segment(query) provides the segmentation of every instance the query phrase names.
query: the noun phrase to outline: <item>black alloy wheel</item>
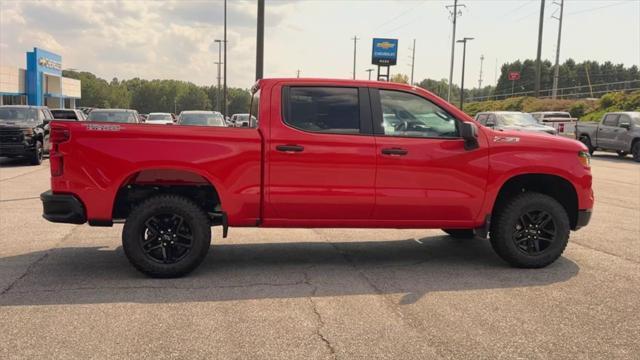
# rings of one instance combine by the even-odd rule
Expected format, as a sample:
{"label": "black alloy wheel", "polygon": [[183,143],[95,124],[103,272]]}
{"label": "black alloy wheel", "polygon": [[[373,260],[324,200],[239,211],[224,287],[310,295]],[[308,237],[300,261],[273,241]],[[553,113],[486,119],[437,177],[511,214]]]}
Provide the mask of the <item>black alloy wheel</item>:
{"label": "black alloy wheel", "polygon": [[527,211],[520,217],[514,227],[515,229],[512,236],[514,243],[518,249],[528,255],[536,256],[543,253],[554,241],[556,237],[556,226],[552,216],[548,212],[539,210]]}
{"label": "black alloy wheel", "polygon": [[193,237],[190,226],[184,220],[184,218],[176,214],[160,214],[149,217],[145,222],[140,235],[140,245],[146,257],[153,261],[163,264],[172,264],[180,261],[188,255],[192,247]]}

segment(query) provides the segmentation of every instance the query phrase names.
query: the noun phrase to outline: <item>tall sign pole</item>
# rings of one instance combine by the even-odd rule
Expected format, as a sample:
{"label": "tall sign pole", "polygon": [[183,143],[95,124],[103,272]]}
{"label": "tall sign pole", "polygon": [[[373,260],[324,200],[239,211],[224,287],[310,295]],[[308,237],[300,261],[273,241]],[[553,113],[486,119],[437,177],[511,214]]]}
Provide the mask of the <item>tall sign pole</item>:
{"label": "tall sign pole", "polygon": [[556,99],[557,95],[557,91],[559,79],[559,58],[560,54],[561,36],[562,29],[563,13],[563,6],[564,0],[560,0],[559,7],[560,5],[560,11],[558,19],[559,21],[556,52],[554,74],[552,92],[552,99]]}
{"label": "tall sign pole", "polygon": [[534,96],[538,97],[540,90],[541,68],[541,52],[542,44],[543,30],[544,14],[545,0],[541,0],[540,12],[539,23],[538,40],[536,62],[535,84],[534,89]]}
{"label": "tall sign pole", "polygon": [[227,108],[228,110],[227,103],[227,0],[224,0],[224,58],[224,71],[223,82],[224,80],[223,89],[223,111],[224,117],[228,115]]}
{"label": "tall sign pole", "polygon": [[256,81],[263,78],[263,72],[264,50],[264,7],[265,5],[264,0],[258,0],[257,7],[258,5],[257,14],[257,29],[256,64]]}

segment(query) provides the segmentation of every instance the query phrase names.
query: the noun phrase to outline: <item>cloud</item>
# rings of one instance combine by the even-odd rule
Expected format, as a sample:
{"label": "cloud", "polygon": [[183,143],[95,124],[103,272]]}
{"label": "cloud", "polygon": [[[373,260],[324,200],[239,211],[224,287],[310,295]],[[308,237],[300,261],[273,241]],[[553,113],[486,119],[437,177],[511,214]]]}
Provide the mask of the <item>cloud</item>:
{"label": "cloud", "polygon": [[[215,82],[218,48],[213,39],[223,37],[223,1],[190,0],[186,1],[74,1],[72,6],[66,1],[32,2],[10,2],[0,1],[0,43],[5,44],[0,58],[3,63],[24,66],[24,52],[36,46],[58,53],[63,57],[63,67],[91,71],[104,78],[163,78],[190,81],[203,85]],[[256,8],[255,1],[243,1],[229,0],[228,5],[228,79],[231,86],[249,87],[253,82],[253,73],[255,65],[255,44]],[[297,5],[288,1],[271,1],[267,7],[267,27],[278,27]]]}

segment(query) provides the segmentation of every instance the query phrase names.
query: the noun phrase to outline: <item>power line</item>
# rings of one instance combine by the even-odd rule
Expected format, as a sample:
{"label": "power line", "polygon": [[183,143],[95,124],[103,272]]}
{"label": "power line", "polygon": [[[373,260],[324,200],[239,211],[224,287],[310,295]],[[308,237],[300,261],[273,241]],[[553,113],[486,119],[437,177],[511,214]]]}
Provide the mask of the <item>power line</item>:
{"label": "power line", "polygon": [[423,1],[416,5],[404,11],[392,18],[376,26],[376,30],[392,22],[410,12],[420,6],[427,2],[424,0]]}
{"label": "power line", "polygon": [[602,9],[605,8],[616,6],[627,3],[632,3],[634,2],[625,1],[621,1],[621,2],[605,5],[592,8],[568,13],[565,15],[572,15],[589,12]]}

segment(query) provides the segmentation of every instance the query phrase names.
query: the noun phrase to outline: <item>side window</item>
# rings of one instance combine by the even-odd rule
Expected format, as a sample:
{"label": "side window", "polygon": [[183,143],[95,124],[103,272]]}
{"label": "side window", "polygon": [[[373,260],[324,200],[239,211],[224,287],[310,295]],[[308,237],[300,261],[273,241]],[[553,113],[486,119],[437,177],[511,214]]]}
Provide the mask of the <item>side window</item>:
{"label": "side window", "polygon": [[615,114],[608,114],[610,115],[606,115],[603,122],[603,125],[608,126],[617,126],[618,120],[619,115]]}
{"label": "side window", "polygon": [[620,115],[618,124],[616,125],[619,126],[624,123],[631,125],[630,124],[632,123],[630,117],[627,115],[623,115],[625,114],[621,115]]}
{"label": "side window", "polygon": [[382,126],[384,131],[384,135],[391,136],[416,137],[434,137],[453,138],[458,137],[458,132],[456,124],[457,120],[436,105],[421,97],[413,94],[398,91],[386,90],[379,90],[382,108],[383,120]]}
{"label": "side window", "polygon": [[291,87],[289,91],[287,111],[284,118],[285,123],[295,128],[307,131],[314,132],[342,134],[360,134],[360,118],[358,88],[326,87]]}
{"label": "side window", "polygon": [[47,120],[46,112],[44,110],[40,109],[38,112],[38,122],[41,123]]}
{"label": "side window", "polygon": [[488,114],[481,114],[477,116],[476,120],[480,122],[482,126],[483,125],[487,125],[486,124],[488,118]]}

